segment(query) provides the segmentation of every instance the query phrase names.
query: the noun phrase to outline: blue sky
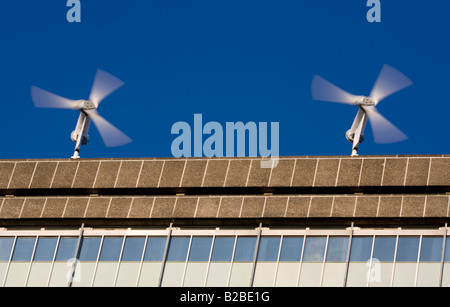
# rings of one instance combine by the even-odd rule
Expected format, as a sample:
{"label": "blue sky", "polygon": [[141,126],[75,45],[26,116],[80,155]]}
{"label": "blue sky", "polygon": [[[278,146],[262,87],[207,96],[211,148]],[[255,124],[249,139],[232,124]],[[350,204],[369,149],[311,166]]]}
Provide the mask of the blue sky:
{"label": "blue sky", "polygon": [[202,113],[204,122],[217,121],[225,127],[225,122],[280,122],[280,155],[350,155],[352,145],[344,138],[357,112],[357,107],[312,100],[310,88],[313,75],[317,74],[351,93],[368,95],[383,64],[389,64],[402,72],[414,82],[412,86],[387,98],[378,105],[379,111],[410,138],[406,141],[394,144],[375,144],[369,124],[365,131],[366,138],[359,151],[360,155],[396,154],[448,154],[450,147],[449,131],[450,91],[450,2],[442,0],[381,0],[381,23],[368,23],[366,1],[304,0],[147,0],[110,1],[106,0],[81,0],[81,23],[69,23],[66,19],[66,0],[2,0],[0,4],[0,87],[2,108],[0,158],[70,158],[75,144],[69,139],[78,117],[76,110],[36,109],[31,100],[30,87],[34,85],[59,95],[75,99],[88,98],[97,68],[105,70],[122,80],[126,84],[101,103],[99,113],[135,141],[131,144],[107,149],[93,125],[90,130],[91,142],[81,150],[82,158],[122,157],[171,157],[172,126],[175,122],[184,121],[193,125],[194,114]]}

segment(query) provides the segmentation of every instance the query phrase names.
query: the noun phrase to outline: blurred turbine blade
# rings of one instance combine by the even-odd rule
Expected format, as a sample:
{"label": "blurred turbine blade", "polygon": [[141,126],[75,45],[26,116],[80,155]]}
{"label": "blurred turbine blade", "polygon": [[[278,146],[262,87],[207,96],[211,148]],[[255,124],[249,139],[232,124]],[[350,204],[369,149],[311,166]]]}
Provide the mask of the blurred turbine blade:
{"label": "blurred turbine blade", "polygon": [[379,113],[375,107],[363,107],[366,112],[370,121],[374,137],[376,143],[393,143],[402,141],[408,139],[408,137],[390,122],[384,117]]}
{"label": "blurred turbine blade", "polygon": [[31,94],[34,105],[39,108],[52,108],[71,109],[75,109],[80,104],[79,100],[73,100],[65,98],[59,96],[34,86],[31,86]]}
{"label": "blurred turbine blade", "polygon": [[313,79],[311,87],[312,97],[315,100],[334,102],[349,104],[354,105],[356,100],[358,96],[349,93],[343,90],[331,83],[316,74]]}
{"label": "blurred turbine blade", "polygon": [[370,97],[374,98],[377,103],[382,100],[391,95],[413,84],[411,80],[402,73],[394,68],[390,66],[385,64],[382,69],[371,92]]}
{"label": "blurred turbine blade", "polygon": [[90,111],[85,111],[92,120],[97,128],[104,142],[107,147],[115,147],[124,145],[133,141],[122,132],[110,123],[103,118],[96,110],[88,110]]}
{"label": "blurred turbine blade", "polygon": [[124,83],[120,80],[114,76],[102,70],[98,69],[93,84],[90,95],[90,101],[94,103],[98,107],[99,104],[108,96],[123,85]]}

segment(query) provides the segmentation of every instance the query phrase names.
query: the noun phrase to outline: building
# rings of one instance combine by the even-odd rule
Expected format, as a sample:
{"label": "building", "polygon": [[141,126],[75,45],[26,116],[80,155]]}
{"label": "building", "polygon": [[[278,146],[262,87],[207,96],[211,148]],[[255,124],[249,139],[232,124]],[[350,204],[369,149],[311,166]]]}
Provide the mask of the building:
{"label": "building", "polygon": [[114,159],[46,160],[0,160],[0,286],[117,286],[204,286],[285,287],[308,286],[450,286],[450,243],[447,239],[450,196],[450,155],[432,156],[359,156],[280,157],[276,168],[261,168],[261,158]]}

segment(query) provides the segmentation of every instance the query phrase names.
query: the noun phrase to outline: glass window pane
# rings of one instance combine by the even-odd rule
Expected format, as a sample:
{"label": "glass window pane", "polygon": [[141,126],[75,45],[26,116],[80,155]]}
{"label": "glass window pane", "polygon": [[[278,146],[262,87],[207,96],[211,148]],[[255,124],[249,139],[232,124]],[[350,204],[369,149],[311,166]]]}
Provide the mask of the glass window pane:
{"label": "glass window pane", "polygon": [[232,258],[234,245],[235,241],[235,237],[216,237],[214,241],[214,245],[212,254],[211,261],[231,261]]}
{"label": "glass window pane", "polygon": [[82,261],[97,261],[98,253],[101,241],[101,237],[89,237],[87,238],[83,238],[80,254],[79,260]]}
{"label": "glass window pane", "polygon": [[78,238],[74,237],[66,237],[64,238],[60,238],[60,240],[56,257],[56,261],[60,261],[62,262],[71,259],[75,258],[75,254],[78,241]]}
{"label": "glass window pane", "polygon": [[104,237],[101,252],[99,261],[119,261],[123,242],[123,237]]}
{"label": "glass window pane", "polygon": [[207,262],[209,259],[211,248],[212,241],[212,237],[193,237],[191,245],[189,257],[189,261],[200,261]]}
{"label": "glass window pane", "polygon": [[280,237],[261,237],[259,245],[259,247],[257,259],[259,261],[277,261],[280,244]]}
{"label": "glass window pane", "polygon": [[307,237],[306,240],[305,244],[305,248],[303,260],[305,262],[319,262],[323,261],[325,249],[326,241],[327,237]]}
{"label": "glass window pane", "polygon": [[420,260],[422,262],[441,262],[442,252],[443,237],[429,237],[424,236],[422,239],[421,245]]}
{"label": "glass window pane", "polygon": [[167,258],[167,261],[186,261],[187,254],[189,245],[190,239],[189,237],[172,237],[170,241]]}
{"label": "glass window pane", "polygon": [[34,256],[34,261],[52,261],[53,259],[57,241],[57,237],[40,237],[38,240],[35,253]]}
{"label": "glass window pane", "polygon": [[18,237],[16,241],[13,254],[12,261],[30,261],[31,259],[35,243],[35,238],[22,237]]}
{"label": "glass window pane", "polygon": [[0,239],[0,261],[4,261],[5,262],[9,261],[11,253],[11,250],[14,242],[14,238],[10,237],[3,237],[1,238]]}
{"label": "glass window pane", "polygon": [[372,247],[373,237],[353,237],[352,240],[350,255],[350,261],[357,262],[367,262],[370,258]]}
{"label": "glass window pane", "polygon": [[378,259],[378,261],[383,262],[392,262],[394,259],[395,245],[396,241],[396,237],[392,237],[376,236],[374,245],[373,258]]}
{"label": "glass window pane", "polygon": [[303,237],[283,237],[282,245],[280,254],[279,261],[290,262],[300,261],[303,245]]}
{"label": "glass window pane", "polygon": [[256,237],[238,237],[236,245],[236,248],[234,260],[236,262],[249,262],[253,261],[256,243]]}
{"label": "glass window pane", "polygon": [[126,238],[122,257],[122,261],[141,261],[145,242],[145,237],[128,237]]}
{"label": "glass window pane", "polygon": [[167,238],[165,237],[148,237],[146,249],[144,257],[144,261],[162,261],[163,259]]}
{"label": "glass window pane", "polygon": [[417,262],[418,257],[419,243],[419,237],[404,237],[400,236],[399,238],[397,252],[396,261],[401,262]]}
{"label": "glass window pane", "polygon": [[446,262],[450,262],[450,237],[449,235],[446,239],[445,245],[444,260]]}
{"label": "glass window pane", "polygon": [[346,262],[348,250],[348,247],[349,237],[335,237],[331,236],[328,240],[327,254],[326,259],[327,262]]}

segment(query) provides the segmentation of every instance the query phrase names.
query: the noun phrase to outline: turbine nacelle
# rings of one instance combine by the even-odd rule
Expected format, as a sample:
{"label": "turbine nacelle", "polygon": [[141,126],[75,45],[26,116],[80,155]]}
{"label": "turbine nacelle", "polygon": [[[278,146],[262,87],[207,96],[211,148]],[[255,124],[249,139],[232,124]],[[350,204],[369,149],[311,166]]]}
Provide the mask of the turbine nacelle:
{"label": "turbine nacelle", "polygon": [[362,96],[358,96],[356,100],[354,101],[354,105],[359,106],[375,106],[379,103],[376,100],[370,97]]}
{"label": "turbine nacelle", "polygon": [[97,107],[92,101],[88,100],[77,100],[78,104],[74,107],[74,109],[83,111],[88,110],[93,110],[97,109]]}

